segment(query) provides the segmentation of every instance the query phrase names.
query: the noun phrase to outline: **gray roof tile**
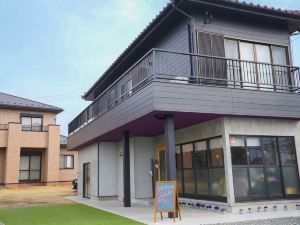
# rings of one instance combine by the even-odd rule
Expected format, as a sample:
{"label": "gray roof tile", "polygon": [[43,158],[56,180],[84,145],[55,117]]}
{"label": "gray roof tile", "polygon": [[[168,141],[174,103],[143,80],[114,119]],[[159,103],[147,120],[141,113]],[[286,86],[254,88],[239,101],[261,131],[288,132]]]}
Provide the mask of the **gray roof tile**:
{"label": "gray roof tile", "polygon": [[59,113],[63,111],[63,109],[53,106],[35,101],[23,98],[0,92],[0,108],[16,108],[29,109],[43,111],[50,111]]}

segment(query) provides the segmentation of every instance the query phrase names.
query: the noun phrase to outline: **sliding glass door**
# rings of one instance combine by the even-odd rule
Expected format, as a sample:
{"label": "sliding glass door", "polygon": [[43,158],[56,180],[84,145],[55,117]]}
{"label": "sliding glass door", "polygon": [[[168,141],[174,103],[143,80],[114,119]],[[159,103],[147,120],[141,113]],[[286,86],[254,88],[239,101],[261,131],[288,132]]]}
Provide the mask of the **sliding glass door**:
{"label": "sliding glass door", "polygon": [[268,90],[272,91],[274,82],[273,79],[273,74],[272,67],[270,64],[272,63],[271,54],[271,50],[269,46],[260,44],[255,44],[256,60],[259,63],[255,64],[257,65],[257,71],[259,82],[259,88],[262,90]]}
{"label": "sliding glass door", "polygon": [[[244,85],[245,88],[250,88],[254,87],[255,88],[257,84],[256,73],[256,68],[254,63],[253,63],[255,60],[254,48],[254,44],[246,42],[240,42],[240,59],[243,60],[248,61],[246,62],[241,62],[242,78],[243,81],[245,82]],[[247,62],[250,61],[252,62]]]}
{"label": "sliding glass door", "polygon": [[[286,86],[289,85],[289,76],[288,69],[285,67],[278,66],[274,66],[274,73],[275,83],[279,86],[275,86],[278,91],[284,91],[288,89]],[[273,63],[279,65],[286,65],[288,64],[286,54],[286,49],[282,47],[274,46],[272,46],[273,59]],[[280,87],[281,85],[281,89]]]}
{"label": "sliding glass door", "polygon": [[41,154],[36,153],[31,155],[30,153],[26,154],[22,154],[20,158],[20,163],[19,180],[22,182],[29,182],[40,181],[41,179]]}
{"label": "sliding glass door", "polygon": [[286,47],[277,46],[266,44],[261,44],[231,39],[225,39],[225,55],[227,59],[227,74],[228,84],[236,86],[240,86],[244,88],[270,91],[274,90],[279,91],[285,91],[289,89],[286,86],[290,84],[289,73],[286,65],[288,65]]}

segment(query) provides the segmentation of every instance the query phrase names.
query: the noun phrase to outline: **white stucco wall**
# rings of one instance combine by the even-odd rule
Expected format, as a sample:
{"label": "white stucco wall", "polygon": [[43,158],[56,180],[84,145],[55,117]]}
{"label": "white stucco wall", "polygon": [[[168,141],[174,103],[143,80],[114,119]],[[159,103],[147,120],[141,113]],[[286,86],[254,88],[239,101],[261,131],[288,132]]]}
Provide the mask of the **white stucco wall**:
{"label": "white stucco wall", "polygon": [[151,169],[151,159],[154,159],[154,147],[153,138],[149,137],[135,137],[134,140],[134,156],[135,162],[134,160],[135,184],[134,182],[135,190],[135,198],[139,199],[146,198],[152,198],[152,178],[149,173]]}
{"label": "white stucco wall", "polygon": [[79,196],[83,196],[83,164],[86,163],[91,163],[90,166],[90,192],[91,198],[96,197],[97,195],[97,180],[98,182],[97,176],[97,172],[98,168],[97,163],[97,153],[98,149],[97,144],[90,145],[79,151],[78,170],[78,194]]}
{"label": "white stucco wall", "polygon": [[100,142],[99,145],[100,154],[99,157],[99,193],[100,197],[117,196],[118,194],[118,154],[117,143],[115,142]]}

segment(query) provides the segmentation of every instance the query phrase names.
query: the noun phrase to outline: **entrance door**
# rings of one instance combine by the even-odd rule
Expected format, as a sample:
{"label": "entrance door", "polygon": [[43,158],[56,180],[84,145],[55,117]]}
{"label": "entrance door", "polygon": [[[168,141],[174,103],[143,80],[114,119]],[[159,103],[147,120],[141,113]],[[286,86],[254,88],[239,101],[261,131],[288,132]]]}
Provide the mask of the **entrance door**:
{"label": "entrance door", "polygon": [[90,163],[84,163],[83,166],[83,197],[86,198],[90,198]]}

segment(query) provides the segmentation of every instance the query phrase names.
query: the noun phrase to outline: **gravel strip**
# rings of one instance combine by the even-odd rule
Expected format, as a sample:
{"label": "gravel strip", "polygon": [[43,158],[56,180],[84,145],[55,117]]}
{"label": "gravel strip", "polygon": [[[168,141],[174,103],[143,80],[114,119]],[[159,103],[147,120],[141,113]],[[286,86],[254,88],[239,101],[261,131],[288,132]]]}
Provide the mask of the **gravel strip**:
{"label": "gravel strip", "polygon": [[287,218],[265,219],[267,220],[256,220],[243,222],[229,223],[223,223],[213,224],[216,225],[300,225],[300,217],[288,217]]}

